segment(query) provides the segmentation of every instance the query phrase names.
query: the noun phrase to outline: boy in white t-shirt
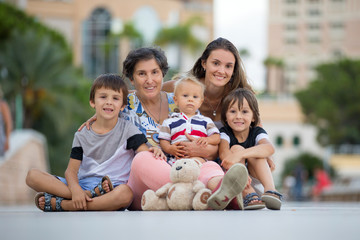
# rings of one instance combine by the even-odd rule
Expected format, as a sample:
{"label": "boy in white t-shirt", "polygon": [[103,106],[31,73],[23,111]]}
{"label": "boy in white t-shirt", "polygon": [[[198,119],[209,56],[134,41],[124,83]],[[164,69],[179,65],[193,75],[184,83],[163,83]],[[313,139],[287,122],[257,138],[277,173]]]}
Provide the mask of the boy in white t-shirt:
{"label": "boy in white t-shirt", "polygon": [[35,203],[40,210],[46,211],[109,210],[116,210],[123,209],[130,205],[133,197],[131,189],[126,185],[130,172],[131,163],[136,151],[152,151],[156,157],[166,159],[160,148],[148,148],[146,144],[147,140],[143,134],[130,122],[118,117],[126,105],[128,92],[126,84],[120,76],[113,74],[102,74],[93,83],[90,94],[90,106],[96,110],[97,121],[92,124],[90,131],[85,128],[75,133],[69,162],[65,174],[65,178],[54,176],[36,169],[29,170],[26,180],[27,185],[38,192],[35,198]]}

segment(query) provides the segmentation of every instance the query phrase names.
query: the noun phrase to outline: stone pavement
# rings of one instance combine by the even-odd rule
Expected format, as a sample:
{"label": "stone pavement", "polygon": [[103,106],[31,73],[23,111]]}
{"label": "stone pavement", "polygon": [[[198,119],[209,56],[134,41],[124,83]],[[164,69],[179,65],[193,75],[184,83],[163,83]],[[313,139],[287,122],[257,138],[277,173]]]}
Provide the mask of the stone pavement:
{"label": "stone pavement", "polygon": [[343,240],[360,240],[360,203],[333,203],[323,202],[319,203],[309,202],[302,203],[290,202],[285,202],[280,211],[273,211],[265,209],[256,211],[198,211],[134,212],[127,211],[123,212],[73,212],[45,213],[32,206],[6,207],[0,205],[0,240],[6,240],[49,239],[53,240],[80,239],[92,239],[111,240],[120,239],[173,240],[204,239],[208,240],[215,239],[256,239],[323,240]]}

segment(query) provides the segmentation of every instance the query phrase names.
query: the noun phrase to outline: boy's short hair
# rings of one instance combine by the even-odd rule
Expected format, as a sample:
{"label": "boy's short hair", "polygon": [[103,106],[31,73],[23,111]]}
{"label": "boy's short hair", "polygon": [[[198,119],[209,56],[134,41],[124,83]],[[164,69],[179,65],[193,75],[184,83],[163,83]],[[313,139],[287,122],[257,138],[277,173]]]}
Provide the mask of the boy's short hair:
{"label": "boy's short hair", "polygon": [[179,85],[184,84],[187,82],[190,82],[195,84],[201,87],[201,95],[203,99],[204,97],[205,85],[198,80],[194,75],[190,74],[184,74],[182,75],[176,75],[171,79],[176,81],[174,85],[174,94],[176,95],[177,90]]}
{"label": "boy's short hair", "polygon": [[251,90],[243,88],[239,88],[232,91],[222,100],[221,119],[222,123],[226,126],[226,114],[231,105],[237,102],[239,110],[242,107],[243,103],[243,99],[246,99],[252,112],[253,112],[254,122],[251,123],[252,128],[253,127],[257,126],[260,122],[260,116],[258,104],[257,100],[255,95]]}
{"label": "boy's short hair", "polygon": [[90,95],[90,102],[94,102],[96,90],[101,88],[103,87],[107,89],[111,89],[118,92],[122,92],[123,96],[123,106],[127,105],[128,89],[126,84],[122,77],[116,74],[106,73],[108,74],[103,74],[98,76],[94,81],[91,88]]}

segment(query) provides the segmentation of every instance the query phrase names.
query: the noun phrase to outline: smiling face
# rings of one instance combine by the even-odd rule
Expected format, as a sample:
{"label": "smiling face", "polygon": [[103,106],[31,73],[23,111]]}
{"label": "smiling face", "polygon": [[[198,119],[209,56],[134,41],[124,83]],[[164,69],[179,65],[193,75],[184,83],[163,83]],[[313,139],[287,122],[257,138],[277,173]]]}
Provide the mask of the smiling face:
{"label": "smiling face", "polygon": [[176,91],[174,96],[174,100],[175,104],[179,107],[180,111],[184,113],[189,117],[191,117],[195,115],[197,110],[199,109],[203,101],[203,90],[201,86],[190,81],[185,81],[183,82],[177,86]]}
{"label": "smiling face", "polygon": [[212,51],[206,61],[202,62],[202,65],[206,72],[205,75],[205,83],[207,86],[212,85],[219,87],[225,86],[230,80],[234,71],[235,63],[235,57],[230,51],[222,49],[217,49]]}
{"label": "smiling face", "polygon": [[254,115],[246,99],[244,97],[242,105],[239,110],[239,106],[237,101],[232,103],[229,107],[226,112],[226,122],[230,127],[233,131],[235,135],[238,133],[242,133],[248,131],[252,122],[254,121]]}
{"label": "smiling face", "polygon": [[101,87],[96,90],[94,100],[90,102],[91,108],[95,108],[97,117],[99,119],[104,119],[109,120],[118,118],[119,112],[123,110],[125,106],[123,100],[123,95],[122,91],[118,92],[113,90],[109,88]]}
{"label": "smiling face", "polygon": [[131,82],[134,86],[137,92],[137,94],[141,99],[146,100],[144,99],[150,100],[159,96],[161,89],[162,85],[163,75],[161,70],[158,64],[154,58],[149,60],[144,60],[137,62],[134,68],[133,78],[132,78]]}

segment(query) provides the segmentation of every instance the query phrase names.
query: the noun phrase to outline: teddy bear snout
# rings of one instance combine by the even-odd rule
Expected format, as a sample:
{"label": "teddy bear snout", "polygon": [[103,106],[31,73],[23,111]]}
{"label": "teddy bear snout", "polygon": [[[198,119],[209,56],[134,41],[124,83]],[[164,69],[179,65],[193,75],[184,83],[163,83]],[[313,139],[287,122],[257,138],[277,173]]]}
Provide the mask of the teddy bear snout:
{"label": "teddy bear snout", "polygon": [[182,166],[178,166],[177,165],[176,170],[181,170],[182,168]]}

